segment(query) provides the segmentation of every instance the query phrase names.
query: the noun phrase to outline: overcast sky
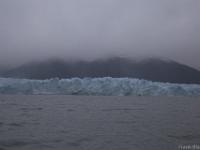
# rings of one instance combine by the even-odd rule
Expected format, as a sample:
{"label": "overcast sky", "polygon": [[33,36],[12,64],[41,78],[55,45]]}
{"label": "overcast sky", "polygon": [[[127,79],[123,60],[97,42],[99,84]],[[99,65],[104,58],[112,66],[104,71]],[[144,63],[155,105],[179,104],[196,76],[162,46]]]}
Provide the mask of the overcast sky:
{"label": "overcast sky", "polygon": [[78,58],[85,59],[93,59],[101,57],[110,56],[147,57],[159,57],[172,59],[200,69],[200,0],[0,0],[0,64],[17,64],[29,61],[39,60],[56,57],[68,59]]}

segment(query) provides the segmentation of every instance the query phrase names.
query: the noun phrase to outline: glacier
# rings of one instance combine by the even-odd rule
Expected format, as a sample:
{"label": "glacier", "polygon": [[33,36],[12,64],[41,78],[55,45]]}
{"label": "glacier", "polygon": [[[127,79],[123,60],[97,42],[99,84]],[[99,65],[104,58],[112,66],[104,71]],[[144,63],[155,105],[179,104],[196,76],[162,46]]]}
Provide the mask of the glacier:
{"label": "glacier", "polygon": [[38,80],[22,79],[4,78],[0,78],[0,94],[17,94],[40,95],[88,95],[101,96],[99,95],[106,96],[200,96],[200,84],[176,84],[168,83],[154,82],[140,79],[126,78],[117,78],[105,77],[103,78],[82,78],[60,79],[56,78],[45,80]]}

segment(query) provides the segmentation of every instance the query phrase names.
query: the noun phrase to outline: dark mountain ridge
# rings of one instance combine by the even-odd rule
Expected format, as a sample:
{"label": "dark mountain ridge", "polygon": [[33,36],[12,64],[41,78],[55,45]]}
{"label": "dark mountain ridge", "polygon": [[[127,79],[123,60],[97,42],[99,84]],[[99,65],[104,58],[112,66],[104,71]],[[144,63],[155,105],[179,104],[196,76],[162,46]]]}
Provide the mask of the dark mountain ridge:
{"label": "dark mountain ridge", "polygon": [[154,81],[166,82],[177,83],[193,83],[200,84],[200,71],[185,65],[178,63],[174,61],[164,60],[155,58],[147,59],[140,61],[136,61],[131,59],[118,57],[113,57],[115,58],[101,59],[93,61],[83,61],[69,62],[60,60],[56,60],[46,61],[38,63],[32,63],[28,64],[12,69],[3,72],[0,76],[7,77],[23,78],[34,79],[45,79],[58,77],[59,78],[67,78],[78,77],[82,78],[87,77],[113,77],[115,78],[126,77],[144,79]]}

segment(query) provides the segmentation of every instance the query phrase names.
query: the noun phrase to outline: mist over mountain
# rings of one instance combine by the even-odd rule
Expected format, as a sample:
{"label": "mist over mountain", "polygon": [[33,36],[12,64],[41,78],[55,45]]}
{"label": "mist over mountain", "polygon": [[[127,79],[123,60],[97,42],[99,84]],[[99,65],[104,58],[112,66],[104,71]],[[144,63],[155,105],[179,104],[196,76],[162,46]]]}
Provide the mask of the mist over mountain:
{"label": "mist over mountain", "polygon": [[0,76],[7,77],[23,78],[34,79],[45,79],[58,77],[59,78],[67,78],[78,77],[82,78],[87,77],[110,77],[117,78],[124,77],[144,79],[154,81],[166,82],[177,83],[195,83],[200,84],[200,71],[194,69],[188,66],[170,60],[166,60],[155,58],[145,59],[141,61],[136,61],[132,59],[120,57],[115,57],[111,58],[105,59],[100,59],[92,61],[74,61],[52,60],[41,62],[34,62],[27,64],[21,66],[16,68],[7,70],[2,72]]}

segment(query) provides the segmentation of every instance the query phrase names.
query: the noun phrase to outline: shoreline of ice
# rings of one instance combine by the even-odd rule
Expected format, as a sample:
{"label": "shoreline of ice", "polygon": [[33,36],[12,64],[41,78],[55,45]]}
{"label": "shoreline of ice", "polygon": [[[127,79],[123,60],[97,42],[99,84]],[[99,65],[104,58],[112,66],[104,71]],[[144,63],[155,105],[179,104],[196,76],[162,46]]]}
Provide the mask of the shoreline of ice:
{"label": "shoreline of ice", "polygon": [[80,95],[115,96],[200,96],[200,85],[196,84],[181,84],[167,83],[155,82],[144,80],[128,78],[117,78],[105,77],[103,78],[86,78],[80,79],[82,78],[60,79],[56,78],[45,80],[36,80],[22,79],[4,78],[0,78],[0,94],[19,94],[40,95]]}

